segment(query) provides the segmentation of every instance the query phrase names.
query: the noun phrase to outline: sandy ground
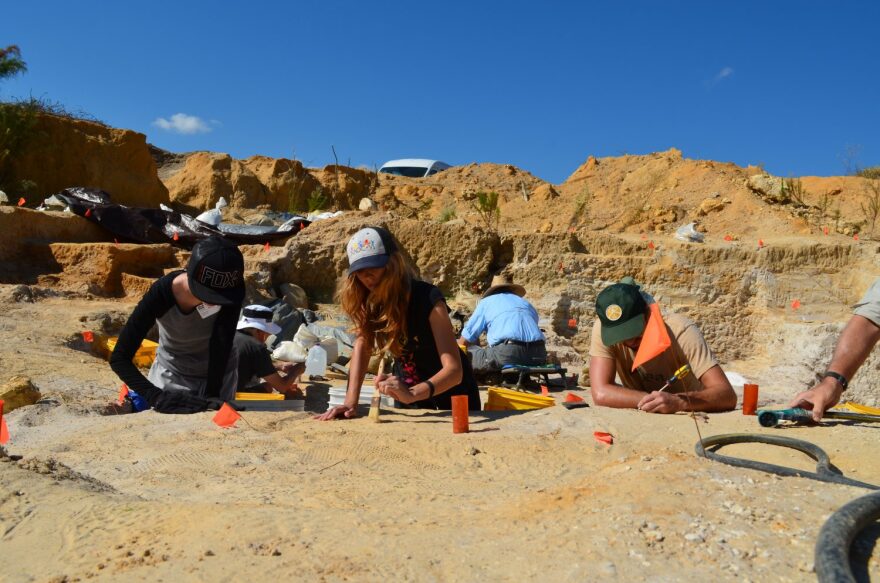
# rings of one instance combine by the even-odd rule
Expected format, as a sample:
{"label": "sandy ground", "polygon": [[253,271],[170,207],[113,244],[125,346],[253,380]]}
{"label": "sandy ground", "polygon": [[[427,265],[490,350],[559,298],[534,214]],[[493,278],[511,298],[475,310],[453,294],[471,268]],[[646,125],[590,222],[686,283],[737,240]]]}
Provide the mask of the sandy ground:
{"label": "sandy ground", "polygon": [[[76,332],[92,328],[107,313],[131,308],[116,302],[51,298],[32,303],[11,302],[7,286],[0,286],[0,378],[27,373],[46,396],[43,403],[7,414],[12,437],[6,451],[23,459],[0,461],[0,581],[146,580],[151,581],[222,581],[290,578],[325,581],[366,580],[459,581],[463,580],[646,581],[700,580],[811,581],[814,540],[824,520],[841,505],[868,492],[864,489],[739,469],[695,457],[695,422],[685,415],[663,416],[595,407],[569,411],[559,406],[539,411],[473,415],[470,434],[453,435],[448,414],[387,411],[378,425],[368,420],[316,423],[308,413],[246,413],[236,428],[224,430],[211,423],[211,413],[169,417],[152,412],[119,416],[100,416],[100,406],[115,395],[119,384],[104,361],[77,349]],[[704,436],[735,432],[774,433],[805,439],[823,447],[846,476],[880,485],[879,427],[839,424],[816,427],[767,430],[738,411],[714,416],[698,424]],[[797,453],[765,446],[726,447],[723,452],[808,469],[811,461]],[[880,578],[876,528],[860,539],[854,563],[862,574]],[[314,385],[309,401],[316,410],[328,386]],[[612,447],[593,440],[594,430],[614,434]],[[768,394],[763,400],[782,402],[786,396]]]}

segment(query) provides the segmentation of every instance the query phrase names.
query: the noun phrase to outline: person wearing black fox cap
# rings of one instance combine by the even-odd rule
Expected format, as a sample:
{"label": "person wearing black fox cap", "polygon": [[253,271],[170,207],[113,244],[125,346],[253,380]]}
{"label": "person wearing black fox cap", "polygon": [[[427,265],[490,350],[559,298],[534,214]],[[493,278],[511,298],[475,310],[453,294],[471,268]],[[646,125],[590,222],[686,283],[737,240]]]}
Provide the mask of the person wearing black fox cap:
{"label": "person wearing black fox cap", "polygon": [[[237,381],[237,364],[232,347],[240,308],[245,295],[243,256],[235,245],[217,235],[196,243],[186,269],[172,272],[158,279],[139,302],[120,335],[110,360],[110,367],[128,387],[160,413],[189,413],[218,408],[223,402],[233,399]],[[154,324],[158,327],[159,341],[156,358],[146,378],[131,361],[133,357]]]}

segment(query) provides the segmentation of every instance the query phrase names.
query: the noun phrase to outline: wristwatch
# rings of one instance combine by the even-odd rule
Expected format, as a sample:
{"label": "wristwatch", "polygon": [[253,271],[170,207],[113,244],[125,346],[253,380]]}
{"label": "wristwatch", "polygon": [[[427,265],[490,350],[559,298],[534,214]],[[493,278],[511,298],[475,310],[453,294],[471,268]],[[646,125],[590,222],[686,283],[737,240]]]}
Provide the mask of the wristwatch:
{"label": "wristwatch", "polygon": [[823,374],[823,378],[832,378],[838,381],[842,387],[843,390],[846,390],[848,386],[848,382],[846,378],[842,375],[836,372],[828,370]]}

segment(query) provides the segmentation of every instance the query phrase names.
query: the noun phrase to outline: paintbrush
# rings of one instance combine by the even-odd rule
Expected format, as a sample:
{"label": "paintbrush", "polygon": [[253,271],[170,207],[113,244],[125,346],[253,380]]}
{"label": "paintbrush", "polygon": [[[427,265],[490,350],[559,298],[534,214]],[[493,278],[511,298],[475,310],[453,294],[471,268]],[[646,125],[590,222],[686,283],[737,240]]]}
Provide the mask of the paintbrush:
{"label": "paintbrush", "polygon": [[[381,411],[380,406],[381,395],[379,392],[374,379],[374,389],[369,413],[368,417],[377,423],[381,421],[380,416]],[[378,368],[377,377],[383,375],[385,371],[386,360],[385,356],[381,356]]]}

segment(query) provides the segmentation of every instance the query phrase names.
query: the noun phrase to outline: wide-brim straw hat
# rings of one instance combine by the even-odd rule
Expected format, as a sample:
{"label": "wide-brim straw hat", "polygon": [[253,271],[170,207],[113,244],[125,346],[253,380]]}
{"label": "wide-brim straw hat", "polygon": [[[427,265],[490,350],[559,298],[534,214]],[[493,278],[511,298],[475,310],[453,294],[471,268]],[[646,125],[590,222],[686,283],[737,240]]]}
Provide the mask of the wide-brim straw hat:
{"label": "wide-brim straw hat", "polygon": [[521,297],[525,297],[526,291],[523,286],[513,283],[505,276],[495,275],[492,280],[489,288],[483,293],[481,297],[484,298],[497,293],[513,293]]}

